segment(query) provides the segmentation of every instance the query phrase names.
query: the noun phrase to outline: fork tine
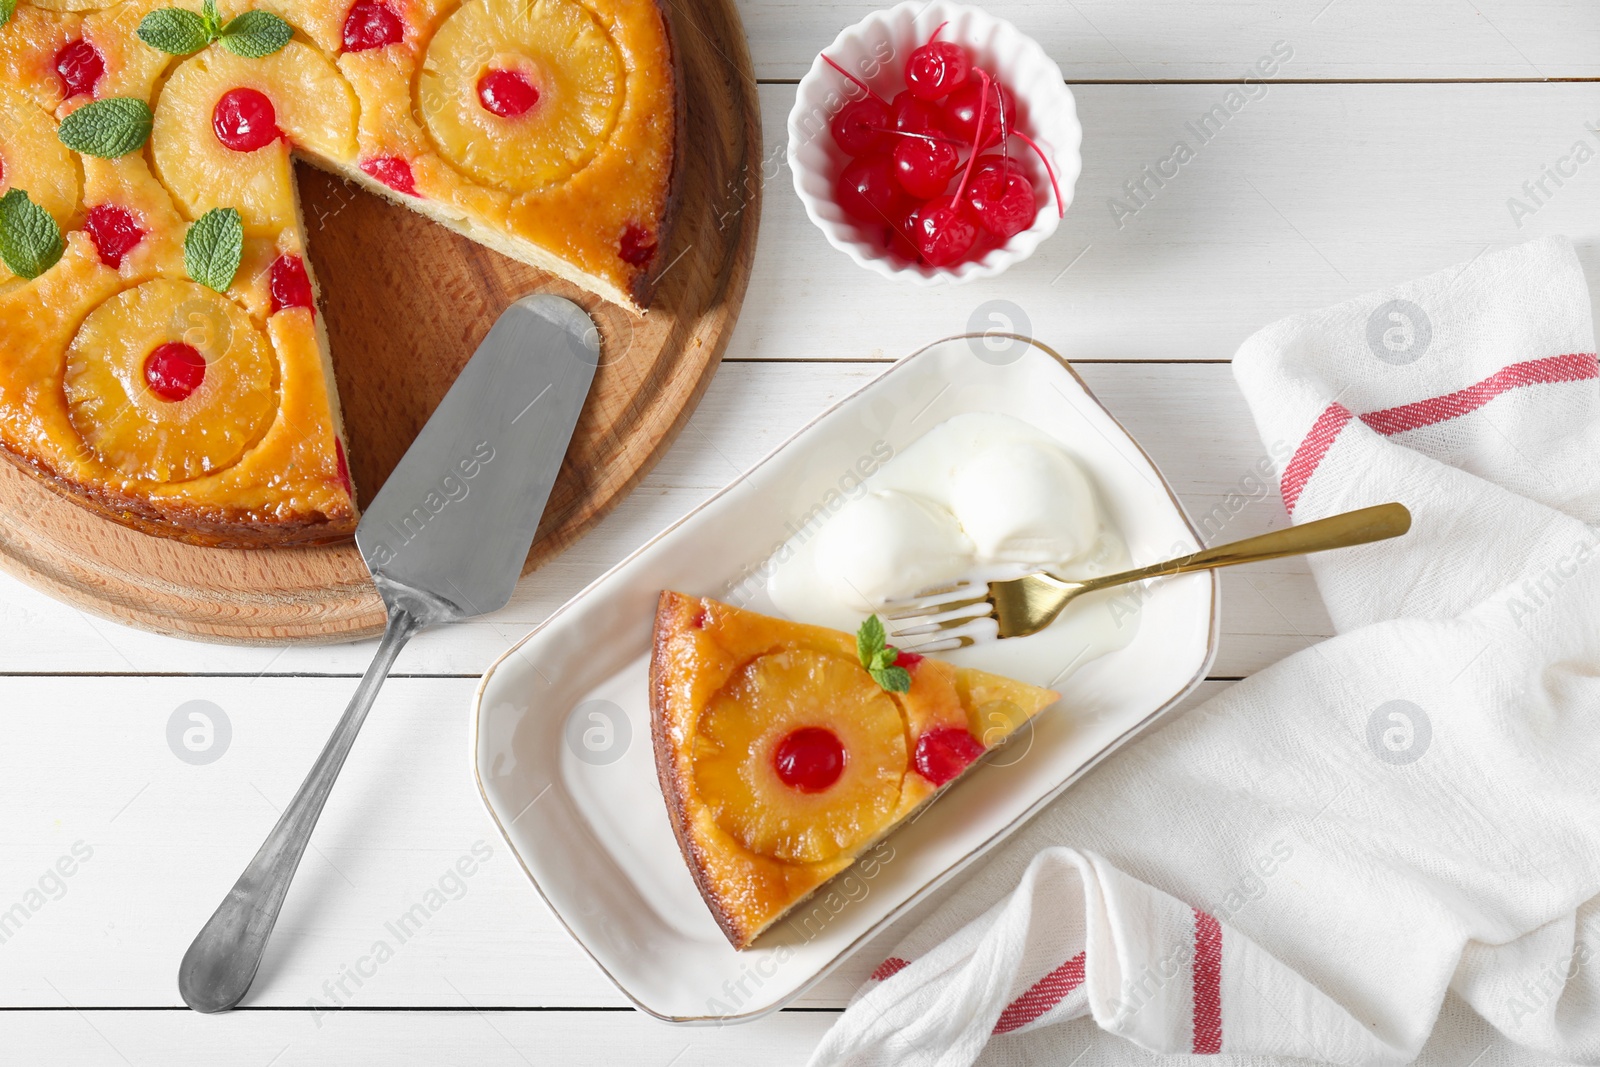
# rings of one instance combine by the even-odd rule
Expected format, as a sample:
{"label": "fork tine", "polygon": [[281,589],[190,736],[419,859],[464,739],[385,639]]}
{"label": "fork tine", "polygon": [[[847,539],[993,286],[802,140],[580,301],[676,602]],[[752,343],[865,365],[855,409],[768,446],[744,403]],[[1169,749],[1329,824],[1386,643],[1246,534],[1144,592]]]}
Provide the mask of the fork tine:
{"label": "fork tine", "polygon": [[881,614],[881,618],[886,622],[893,622],[928,617],[932,615],[964,610],[979,605],[988,605],[990,601],[985,586],[985,595],[959,600],[941,602],[937,601],[920,602],[915,606]]}
{"label": "fork tine", "polygon": [[929,606],[946,602],[953,599],[969,598],[976,593],[987,593],[987,583],[964,580],[957,582],[925,588],[909,595],[889,598],[882,602],[881,606],[892,611],[910,608],[926,611]]}
{"label": "fork tine", "polygon": [[921,637],[914,637],[909,641],[896,641],[896,647],[902,651],[920,654],[952,650],[998,639],[999,624],[991,615],[966,620],[960,625],[952,629],[940,629]]}
{"label": "fork tine", "polygon": [[930,617],[913,626],[889,632],[888,637],[895,638],[920,636],[947,630],[953,630],[983,618],[990,617],[991,612],[986,611],[979,613],[967,613],[947,618],[941,617]]}

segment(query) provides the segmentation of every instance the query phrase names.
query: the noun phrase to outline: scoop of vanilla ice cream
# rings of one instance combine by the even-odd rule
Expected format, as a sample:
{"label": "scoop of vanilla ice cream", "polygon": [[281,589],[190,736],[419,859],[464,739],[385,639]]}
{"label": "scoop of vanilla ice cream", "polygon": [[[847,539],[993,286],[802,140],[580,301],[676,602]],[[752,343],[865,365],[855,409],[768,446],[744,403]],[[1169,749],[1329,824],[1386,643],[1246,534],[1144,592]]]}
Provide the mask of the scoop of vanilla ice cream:
{"label": "scoop of vanilla ice cream", "polygon": [[950,507],[983,562],[1065,563],[1089,551],[1098,539],[1099,525],[1093,490],[1083,471],[1064,451],[1045,442],[1011,442],[981,451],[955,467],[950,488]]}
{"label": "scoop of vanilla ice cream", "polygon": [[821,528],[815,548],[816,572],[822,581],[831,584],[834,597],[864,614],[876,610],[884,599],[911,594],[958,577],[970,566],[973,547],[950,513],[905,493],[887,490],[871,492],[849,503]]}

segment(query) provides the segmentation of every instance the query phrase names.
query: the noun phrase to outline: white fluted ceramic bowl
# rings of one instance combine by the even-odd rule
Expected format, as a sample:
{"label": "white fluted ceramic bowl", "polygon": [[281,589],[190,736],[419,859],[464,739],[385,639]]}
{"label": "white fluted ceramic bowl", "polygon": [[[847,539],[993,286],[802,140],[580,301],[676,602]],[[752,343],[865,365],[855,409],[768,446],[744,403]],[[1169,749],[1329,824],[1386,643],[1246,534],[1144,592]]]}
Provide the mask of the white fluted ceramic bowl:
{"label": "white fluted ceramic bowl", "polygon": [[974,7],[939,1],[924,6],[922,0],[907,0],[893,8],[875,13],[841,32],[824,54],[889,99],[905,87],[904,70],[911,51],[927,42],[935,28],[945,23],[940,39],[964,45],[976,65],[998,76],[1017,98],[1018,125],[1051,157],[1062,197],[1060,211],[1044,167],[1032,152],[1014,141],[1012,154],[1032,180],[1039,210],[1032,225],[980,259],[944,269],[894,261],[837,203],[834,184],[850,158],[834,142],[828,126],[832,117],[849,99],[850,82],[819,55],[799,85],[788,123],[788,160],[797,193],[810,219],[833,245],[867,270],[923,286],[995,276],[1031,255],[1058,227],[1061,213],[1070,204],[1081,167],[1081,130],[1073,97],[1058,66],[1040,46],[1010,23]]}

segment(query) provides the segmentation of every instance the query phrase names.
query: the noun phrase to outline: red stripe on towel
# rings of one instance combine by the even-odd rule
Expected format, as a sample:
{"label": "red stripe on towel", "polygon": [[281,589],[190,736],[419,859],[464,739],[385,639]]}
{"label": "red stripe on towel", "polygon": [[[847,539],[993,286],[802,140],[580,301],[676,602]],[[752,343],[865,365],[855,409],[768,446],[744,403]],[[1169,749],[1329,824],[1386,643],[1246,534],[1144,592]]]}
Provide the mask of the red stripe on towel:
{"label": "red stripe on towel", "polygon": [[[1358,416],[1361,422],[1382,435],[1389,436],[1450,420],[1475,411],[1506,392],[1529,385],[1584,381],[1600,378],[1600,359],[1593,353],[1574,353],[1511,364],[1476,384],[1451,393]],[[1354,417],[1344,406],[1334,402],[1319,417],[1284,470],[1280,490],[1287,510],[1292,513],[1303,489],[1341,431]]]}
{"label": "red stripe on towel", "polygon": [[909,965],[909,961],[898,957],[888,957],[870,974],[870,981],[883,981],[893,976]]}
{"label": "red stripe on towel", "polygon": [[1085,952],[1080,952],[1042,978],[1006,1007],[999,1017],[993,1029],[994,1034],[1010,1033],[1034,1021],[1057,1005],[1083,983],[1085,975]]}
{"label": "red stripe on towel", "polygon": [[1196,909],[1194,913],[1195,921],[1193,972],[1193,1036],[1192,1053],[1197,1054],[1216,1054],[1220,1052],[1222,1039],[1220,977],[1222,940],[1222,928],[1215,918]]}

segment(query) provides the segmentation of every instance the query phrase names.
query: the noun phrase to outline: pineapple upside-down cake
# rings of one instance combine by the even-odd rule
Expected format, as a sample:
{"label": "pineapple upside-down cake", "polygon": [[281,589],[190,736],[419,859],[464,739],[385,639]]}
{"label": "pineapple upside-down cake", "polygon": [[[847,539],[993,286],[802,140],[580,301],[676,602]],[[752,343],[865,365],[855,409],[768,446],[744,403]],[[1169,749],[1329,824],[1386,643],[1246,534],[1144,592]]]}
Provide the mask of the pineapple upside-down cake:
{"label": "pineapple upside-down cake", "polygon": [[128,0],[0,0],[0,451],[67,497],[134,528],[205,545],[260,546],[330,542],[350,535],[357,519],[334,384],[290,164],[295,157],[385,195],[489,247],[554,273],[636,312],[647,307],[673,212],[681,103],[671,40],[659,0],[220,0]]}
{"label": "pineapple upside-down cake", "polygon": [[668,591],[658,602],[650,677],[653,740],[658,776],[681,851],[714,918],[735,948],[741,949],[933,799],[978,759],[1059,697],[1052,691],[968,668],[903,653],[884,645],[881,623],[870,619],[859,635],[778,619],[710,600]]}

